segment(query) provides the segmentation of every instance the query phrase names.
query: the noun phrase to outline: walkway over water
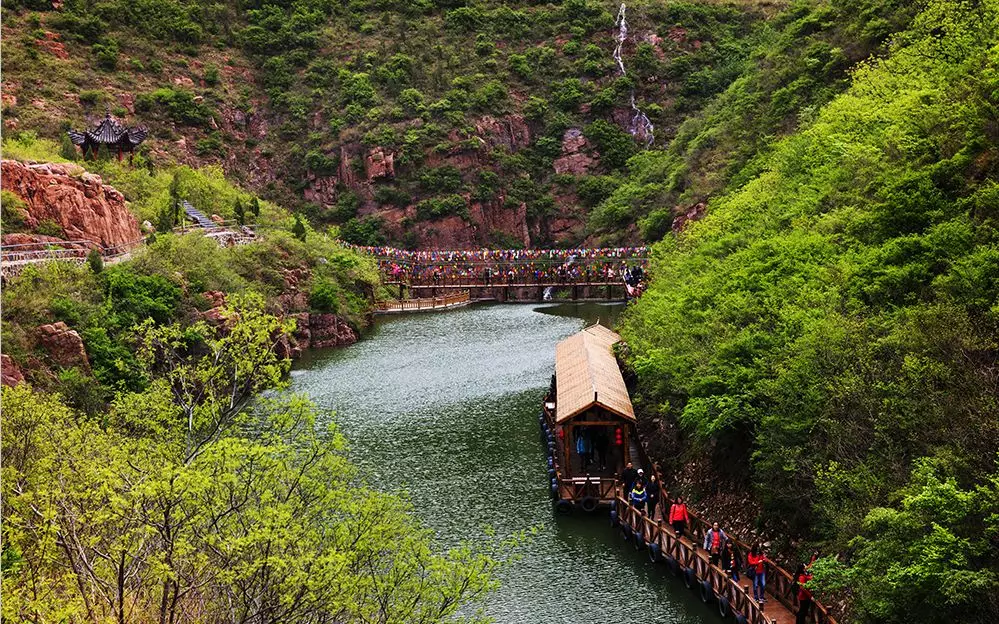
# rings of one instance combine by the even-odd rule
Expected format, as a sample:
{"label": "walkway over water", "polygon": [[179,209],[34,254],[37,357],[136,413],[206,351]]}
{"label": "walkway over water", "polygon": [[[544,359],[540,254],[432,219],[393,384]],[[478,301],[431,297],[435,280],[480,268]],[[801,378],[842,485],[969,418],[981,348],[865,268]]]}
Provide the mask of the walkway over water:
{"label": "walkway over water", "polygon": [[406,289],[413,296],[435,296],[441,292],[468,289],[473,300],[493,299],[502,301],[521,300],[542,301],[549,286],[548,298],[579,300],[584,299],[625,299],[625,275],[634,272],[643,275],[648,263],[648,249],[643,247],[509,250],[432,250],[410,251],[387,247],[353,247],[376,258],[385,284],[398,286],[400,299],[406,296]]}
{"label": "walkway over water", "polygon": [[[669,507],[669,493],[663,489],[648,498],[649,508],[646,513],[644,498],[635,507],[629,503],[630,483],[624,485],[626,463],[642,470],[661,484],[665,482],[660,466],[652,462],[634,427],[635,415],[613,348],[622,337],[598,323],[556,344],[556,373],[543,400],[540,420],[543,444],[547,447],[548,472],[555,511],[592,513],[609,503],[611,523],[636,550],[647,552],[651,563],[663,563],[672,574],[682,577],[687,588],[697,590],[702,602],[715,604],[721,617],[733,616],[743,624],[792,624],[800,607],[814,624],[836,624],[821,603],[800,604],[792,575],[773,562],[765,561],[767,600],[756,600],[750,588],[752,581],[725,572],[719,559],[713,562],[704,547],[712,524],[688,511],[689,526],[679,533],[666,523],[662,512]],[[729,533],[725,540],[733,545],[737,558],[744,558],[752,547]],[[634,492],[645,491],[636,486]],[[633,479],[645,479],[634,474]]]}
{"label": "walkway over water", "polygon": [[490,545],[527,529],[529,535],[511,551],[516,556],[499,573],[500,587],[484,603],[485,614],[500,624],[546,624],[624,622],[647,624],[722,624],[722,620],[681,583],[665,578],[664,567],[650,565],[645,554],[621,548],[620,538],[608,528],[607,517],[553,515],[543,457],[538,448],[538,400],[548,385],[556,343],[581,329],[596,319],[609,326],[623,306],[591,303],[537,306],[523,305],[478,305],[440,314],[379,316],[371,333],[347,349],[309,352],[293,366],[292,386],[332,411],[350,443],[350,456],[372,486],[389,490],[405,487],[416,515],[434,531],[441,550],[466,543]]}
{"label": "walkway over water", "polygon": [[388,301],[380,302],[376,310],[377,314],[385,314],[418,311],[430,311],[447,310],[465,306],[470,303],[469,292],[465,290],[456,294],[450,294],[446,296],[395,301]]}

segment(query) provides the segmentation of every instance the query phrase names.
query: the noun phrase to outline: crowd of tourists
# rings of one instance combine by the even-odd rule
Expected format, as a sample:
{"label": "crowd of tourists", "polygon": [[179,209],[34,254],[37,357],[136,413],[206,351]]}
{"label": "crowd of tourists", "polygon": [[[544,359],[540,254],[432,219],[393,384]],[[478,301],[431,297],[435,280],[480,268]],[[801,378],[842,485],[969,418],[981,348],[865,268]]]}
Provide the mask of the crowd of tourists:
{"label": "crowd of tourists", "polygon": [[[753,544],[744,558],[736,541],[727,535],[718,522],[714,522],[710,529],[706,531],[700,545],[708,553],[710,563],[722,569],[737,583],[743,576],[752,583],[753,598],[762,605],[767,601],[765,591],[768,559],[766,551],[757,543]],[[690,516],[682,495],[677,497],[669,504],[668,511],[662,498],[664,493],[654,473],[647,478],[643,469],[637,469],[629,462],[620,476],[630,503],[641,513],[653,518],[665,518],[678,538],[688,537],[697,547],[698,543],[693,533],[689,532]],[[810,570],[819,554],[814,552],[808,564],[799,564],[793,576],[793,590],[797,598],[796,624],[805,624],[812,606],[813,595],[807,584],[812,578]]]}
{"label": "crowd of tourists", "polygon": [[624,280],[632,288],[639,288],[647,261],[647,247],[498,250],[433,250],[411,251],[388,247],[354,247],[375,257],[383,274],[399,279],[407,279],[416,284],[437,285],[475,283],[494,284],[540,284],[583,283]]}

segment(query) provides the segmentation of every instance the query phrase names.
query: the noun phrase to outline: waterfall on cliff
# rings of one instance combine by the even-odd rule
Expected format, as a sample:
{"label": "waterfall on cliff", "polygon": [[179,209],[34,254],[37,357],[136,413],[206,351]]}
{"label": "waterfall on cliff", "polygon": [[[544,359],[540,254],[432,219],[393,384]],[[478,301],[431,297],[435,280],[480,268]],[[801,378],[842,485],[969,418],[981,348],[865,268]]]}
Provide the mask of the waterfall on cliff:
{"label": "waterfall on cliff", "polygon": [[[654,144],[654,126],[642,110],[637,107],[633,88],[630,94],[630,105],[633,113],[628,132],[638,139],[643,141],[647,150]],[[627,38],[628,28],[626,17],[626,4],[622,3],[619,9],[616,24],[618,30],[617,39],[617,45],[614,50],[613,57],[618,67],[619,75],[626,76],[626,71],[622,54],[623,45]]]}

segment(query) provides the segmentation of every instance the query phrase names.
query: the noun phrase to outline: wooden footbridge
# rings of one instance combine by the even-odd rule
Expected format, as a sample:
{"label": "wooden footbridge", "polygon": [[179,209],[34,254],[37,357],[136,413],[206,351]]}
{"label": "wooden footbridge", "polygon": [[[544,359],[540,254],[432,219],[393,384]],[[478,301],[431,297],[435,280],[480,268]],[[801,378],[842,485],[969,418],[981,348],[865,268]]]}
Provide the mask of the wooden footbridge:
{"label": "wooden footbridge", "polygon": [[642,275],[647,267],[647,249],[643,247],[625,248],[521,250],[444,250],[410,251],[386,247],[351,247],[375,257],[385,284],[398,288],[398,298],[431,298],[467,290],[471,301],[619,300],[628,298],[624,275]]}
{"label": "wooden footbridge", "polygon": [[[671,499],[664,488],[655,506],[647,512],[631,505],[619,477],[628,462],[654,476],[660,485],[665,482],[659,465],[652,463],[635,430],[634,411],[612,348],[621,336],[597,324],[559,343],[556,348],[556,372],[542,405],[540,420],[542,441],[547,447],[550,487],[556,510],[565,514],[577,509],[589,513],[609,508],[610,523],[628,545],[646,552],[651,563],[661,566],[701,597],[703,602],[712,604],[723,618],[732,617],[739,624],[794,624],[799,606],[791,573],[771,562],[766,561],[766,601],[755,601],[749,578],[736,578],[717,565],[713,565],[708,552],[701,547],[712,524],[688,510],[689,524],[681,536],[662,517]],[[813,601],[804,621],[815,624],[837,624],[822,604]],[[744,561],[750,545],[729,534],[729,539]]]}
{"label": "wooden footbridge", "polygon": [[376,314],[386,314],[410,312],[435,311],[452,309],[465,306],[471,303],[468,290],[439,297],[412,299],[394,300],[379,302],[376,309]]}

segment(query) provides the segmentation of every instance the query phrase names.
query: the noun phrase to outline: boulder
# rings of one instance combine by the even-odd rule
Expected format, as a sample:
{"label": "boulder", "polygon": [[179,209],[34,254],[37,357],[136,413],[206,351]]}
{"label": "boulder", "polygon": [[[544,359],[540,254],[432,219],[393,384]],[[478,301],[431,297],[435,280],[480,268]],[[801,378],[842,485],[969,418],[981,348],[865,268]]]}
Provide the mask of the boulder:
{"label": "boulder", "polygon": [[308,185],[303,192],[303,198],[307,201],[322,205],[331,205],[336,203],[339,195],[337,188],[339,181],[336,176],[317,176],[311,173],[308,178]]}
{"label": "boulder", "polygon": [[553,166],[556,174],[564,174],[581,175],[587,173],[596,163],[595,159],[588,155],[580,153],[560,157],[553,162]]}
{"label": "boulder", "polygon": [[206,291],[201,294],[204,299],[210,303],[210,306],[214,308],[223,306],[226,302],[226,296],[224,292],[220,291]]}
{"label": "boulder", "polygon": [[12,192],[24,201],[27,207],[26,222],[32,229],[42,221],[48,220],[59,224],[66,240],[88,240],[105,247],[112,247],[134,242],[141,238],[137,220],[129,211],[123,195],[113,187],[104,184],[100,176],[86,173],[79,177],[70,174],[71,166],[44,163],[28,165],[14,160],[3,160],[0,164],[4,189]]}
{"label": "boulder", "polygon": [[66,368],[79,367],[89,372],[90,367],[86,352],[81,338],[77,332],[68,328],[64,322],[39,326],[37,330],[39,342],[53,363]]}
{"label": "boulder", "polygon": [[126,92],[122,93],[118,94],[118,99],[121,105],[127,110],[129,114],[135,114],[135,98],[134,94]]}
{"label": "boulder", "polygon": [[672,231],[676,234],[681,233],[685,228],[688,222],[700,219],[706,211],[707,203],[702,201],[690,207],[681,210],[675,217],[672,223]]}
{"label": "boulder", "polygon": [[558,174],[566,174],[579,175],[587,173],[596,163],[596,159],[587,152],[590,146],[581,129],[577,128],[569,128],[564,132],[562,144],[562,155],[553,162],[554,171]]}
{"label": "boulder", "polygon": [[0,354],[0,384],[7,386],[14,386],[24,381],[24,377],[20,369],[14,361],[7,354]]}
{"label": "boulder", "polygon": [[388,151],[381,147],[373,147],[368,153],[365,160],[365,169],[368,182],[372,181],[379,178],[394,178],[395,174],[394,167],[394,153]]}
{"label": "boulder", "polygon": [[309,314],[309,328],[312,348],[326,348],[350,345],[358,340],[357,334],[349,324],[335,314],[323,313]]}

